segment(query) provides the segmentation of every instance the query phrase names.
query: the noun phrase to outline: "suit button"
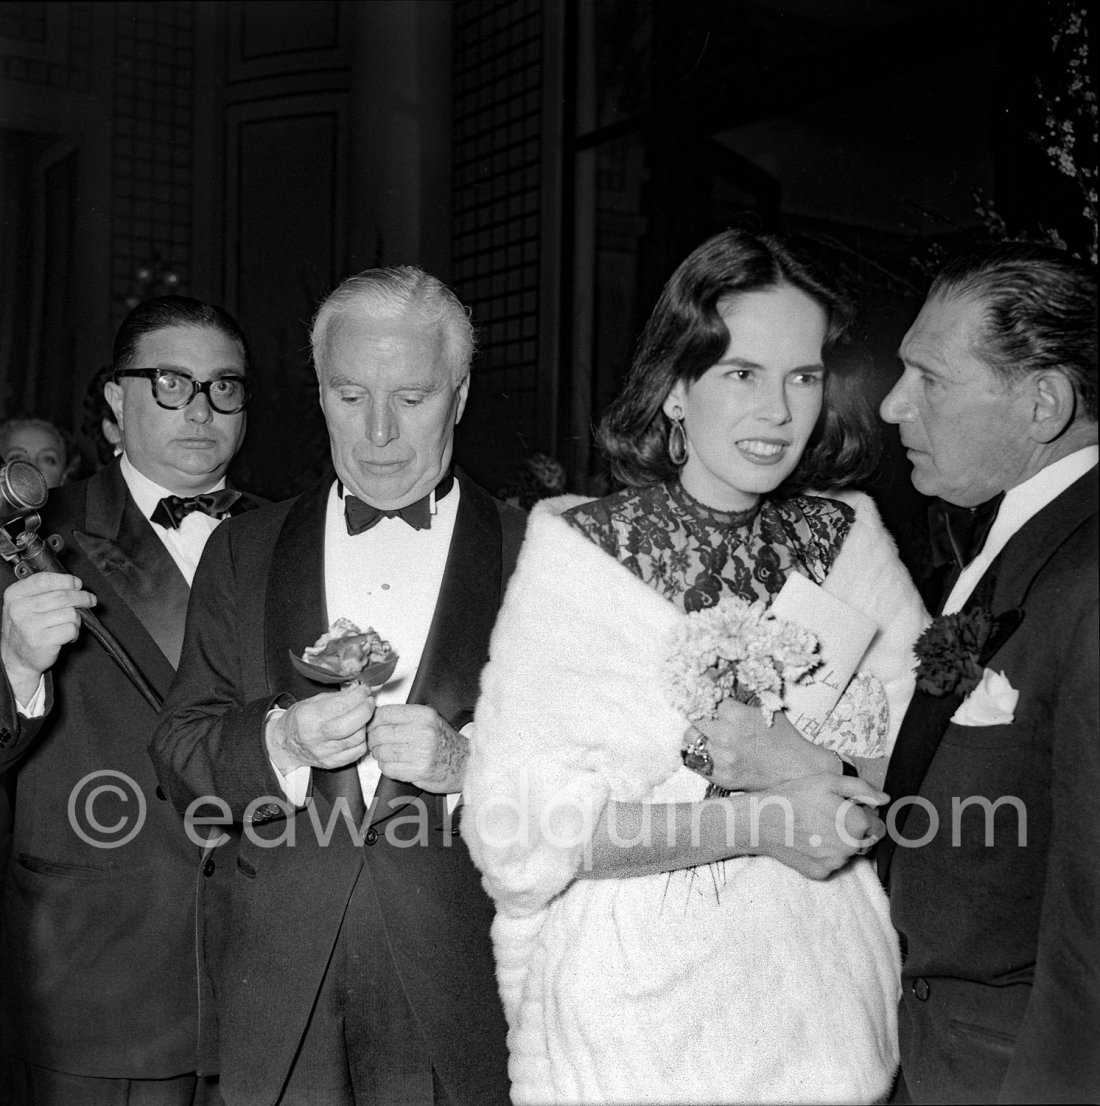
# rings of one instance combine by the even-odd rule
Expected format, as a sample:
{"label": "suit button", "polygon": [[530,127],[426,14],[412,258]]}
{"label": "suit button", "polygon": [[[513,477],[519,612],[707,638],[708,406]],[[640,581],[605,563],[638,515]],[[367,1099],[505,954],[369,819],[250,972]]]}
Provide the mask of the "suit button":
{"label": "suit button", "polygon": [[0,748],[5,747],[11,743],[13,735],[11,731],[6,727],[2,727],[0,730]]}
{"label": "suit button", "polygon": [[378,833],[373,827],[369,828],[365,836],[365,844],[372,846],[378,841]]}
{"label": "suit button", "polygon": [[209,877],[215,872],[215,864],[213,859],[207,859],[204,864],[202,870],[204,876]]}
{"label": "suit button", "polygon": [[922,977],[918,977],[912,984],[912,990],[915,996],[919,1001],[924,1002],[928,1000],[931,990],[928,981]]}
{"label": "suit button", "polygon": [[155,795],[159,800],[166,801],[167,797],[163,789],[159,784],[155,789]]}

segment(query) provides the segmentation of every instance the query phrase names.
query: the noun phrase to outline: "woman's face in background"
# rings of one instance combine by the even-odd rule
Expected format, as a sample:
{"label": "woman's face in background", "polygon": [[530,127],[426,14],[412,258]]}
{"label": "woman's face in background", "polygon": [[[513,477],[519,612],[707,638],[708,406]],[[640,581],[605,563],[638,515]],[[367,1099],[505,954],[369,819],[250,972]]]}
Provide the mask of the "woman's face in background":
{"label": "woman's face in background", "polygon": [[776,489],[797,467],[822,410],[825,371],[821,360],[828,319],[821,305],[805,293],[787,284],[770,289],[744,293],[719,301],[719,313],[731,337],[723,357],[693,383],[678,381],[662,406],[668,417],[682,417],[689,454],[679,476],[687,492],[708,506],[727,511],[744,510],[754,506],[760,496]]}
{"label": "woman's face in background", "polygon": [[33,425],[14,428],[6,433],[2,444],[4,462],[23,460],[35,465],[43,475],[49,488],[56,488],[63,483],[67,459],[64,445],[56,436],[45,428]]}

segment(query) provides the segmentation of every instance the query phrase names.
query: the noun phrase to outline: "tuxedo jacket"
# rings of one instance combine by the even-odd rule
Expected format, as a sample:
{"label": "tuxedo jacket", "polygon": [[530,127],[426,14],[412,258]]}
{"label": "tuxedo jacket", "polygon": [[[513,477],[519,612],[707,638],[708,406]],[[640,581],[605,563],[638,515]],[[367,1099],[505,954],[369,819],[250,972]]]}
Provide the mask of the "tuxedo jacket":
{"label": "tuxedo jacket", "polygon": [[1100,1096],[1100,733],[1097,697],[1097,472],[1094,468],[1025,524],[994,561],[964,611],[987,601],[994,616],[1016,611],[1017,626],[984,665],[1005,677],[1019,695],[1010,723],[972,727],[948,721],[961,700],[916,694],[899,735],[885,784],[906,845],[884,841],[878,859],[906,954],[899,1020],[903,1078],[915,1102],[1092,1102]]}
{"label": "tuxedo jacket", "polygon": [[[194,1071],[197,1034],[196,974],[194,948],[194,891],[201,851],[185,835],[178,817],[159,789],[146,751],[157,718],[154,710],[86,628],[75,642],[64,647],[47,678],[47,711],[39,720],[20,716],[5,676],[0,675],[0,766],[14,774],[16,795],[13,834],[4,895],[2,986],[7,1024],[20,1030],[16,1048],[31,1062],[72,1073],[107,1077],[158,1078]],[[189,587],[167,550],[135,504],[116,463],[85,481],[51,492],[39,533],[63,538],[59,561],[99,599],[94,611],[161,698],[168,692],[182,643]],[[2,588],[16,579],[5,563]]]}
{"label": "tuxedo jacket", "polygon": [[[297,674],[288,658],[318,638],[338,612],[325,611],[323,522],[331,477],[295,500],[255,512],[214,532],[196,576],[183,658],[151,751],[163,786],[181,812],[201,796],[218,796],[233,820],[205,863],[202,896],[205,1004],[202,1013],[206,1062],[219,1068],[226,1101],[275,1103],[295,1057],[357,880],[367,881],[386,933],[376,955],[390,958],[449,1101],[474,1105],[507,1102],[505,1026],[496,988],[489,936],[493,907],[446,812],[445,798],[381,777],[364,842],[357,845],[343,824],[324,846],[307,813],[264,798],[283,795],[264,745],[264,720],[273,705],[311,696],[322,689]],[[459,472],[461,499],[436,609],[408,702],[430,705],[456,729],[471,720],[492,626],[522,538],[525,515],[496,501]],[[403,816],[422,837],[414,847],[402,847],[398,828]],[[268,848],[260,838],[283,838],[284,844]]]}

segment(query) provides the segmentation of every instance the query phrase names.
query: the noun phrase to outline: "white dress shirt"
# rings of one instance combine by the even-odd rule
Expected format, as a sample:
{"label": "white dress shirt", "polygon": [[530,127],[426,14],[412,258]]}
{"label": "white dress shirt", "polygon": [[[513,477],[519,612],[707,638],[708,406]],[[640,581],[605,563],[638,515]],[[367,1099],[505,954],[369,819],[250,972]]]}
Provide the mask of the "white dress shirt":
{"label": "white dress shirt", "polygon": [[[183,519],[178,529],[168,528],[152,521],[151,517],[161,499],[173,494],[170,490],[158,485],[136,469],[123,452],[121,456],[120,471],[131,497],[169,553],[190,587],[200,558],[209,536],[220,521],[199,511],[192,512]],[[22,715],[29,718],[41,717],[45,712],[45,679],[41,677],[34,694],[26,705],[17,702],[17,708]],[[209,487],[193,494],[203,494],[223,489],[226,483],[224,477]]]}
{"label": "white dress shirt", "polygon": [[1007,491],[981,551],[962,571],[944,605],[943,614],[957,613],[963,607],[987,569],[1013,536],[1034,516],[1097,464],[1100,457],[1100,447],[1093,445],[1076,451],[1046,467],[1025,482]]}
{"label": "white dress shirt", "polygon": [[[120,464],[121,472],[131,496],[175,562],[190,587],[200,558],[209,536],[220,521],[200,511],[193,511],[183,518],[178,528],[169,528],[152,521],[151,517],[161,499],[174,494],[157,484],[137,470],[123,453]],[[191,495],[205,494],[223,489],[226,484],[224,477],[209,487]]]}
{"label": "white dress shirt", "polygon": [[[449,493],[435,504],[430,528],[417,531],[400,518],[384,518],[368,530],[352,537],[347,531],[343,502],[334,483],[326,508],[324,543],[325,597],[329,624],[344,616],[364,631],[371,627],[400,654],[394,676],[374,695],[377,706],[406,702],[414,681],[434,614],[457,515],[461,489],[456,481]],[[308,791],[311,767],[301,766],[281,776],[288,800],[302,807]],[[365,804],[370,807],[381,773],[375,758],[368,752],[357,764]]]}

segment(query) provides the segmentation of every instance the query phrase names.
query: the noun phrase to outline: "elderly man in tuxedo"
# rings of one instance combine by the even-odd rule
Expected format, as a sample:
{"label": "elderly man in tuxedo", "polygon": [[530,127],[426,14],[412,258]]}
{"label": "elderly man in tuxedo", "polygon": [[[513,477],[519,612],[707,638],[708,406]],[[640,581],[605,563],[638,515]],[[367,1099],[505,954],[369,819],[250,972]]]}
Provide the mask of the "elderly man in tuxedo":
{"label": "elderly man in tuxedo", "polygon": [[1084,1102],[1100,1097],[1100,833],[1100,743],[1097,712],[1097,349],[1095,272],[1059,250],[1008,243],[957,259],[944,268],[900,348],[904,374],[882,403],[882,417],[899,426],[917,491],[942,499],[943,547],[955,561],[937,617],[918,646],[918,686],[891,759],[885,789],[893,798],[878,859],[905,955],[900,1016],[902,1075],[898,1102]]}
{"label": "elderly man in tuxedo", "polygon": [[[226,487],[225,473],[245,434],[248,362],[244,338],[234,319],[219,308],[186,297],[166,296],[143,302],[126,317],[116,335],[112,376],[104,389],[122,434],[122,457],[90,479],[52,492],[43,514],[42,533],[62,536],[65,573],[44,572],[6,586],[0,641],[0,768],[12,767],[16,777],[14,837],[5,887],[2,954],[4,1022],[28,1085],[14,1094],[37,1105],[98,1106],[108,1103],[184,1104],[204,1100],[210,1088],[196,1077],[197,985],[194,945],[194,887],[201,854],[160,792],[147,753],[159,701],[166,693],[180,655],[190,584],[203,547],[222,517],[259,504]],[[90,607],[136,667],[131,676],[81,627],[78,611]]]}
{"label": "elderly man in tuxedo", "polygon": [[[495,614],[522,538],[524,515],[496,501],[452,465],[453,433],[466,405],[474,338],[467,312],[448,287],[416,268],[369,270],[344,282],[322,305],[313,323],[312,346],[335,472],[297,499],[256,512],[216,535],[199,567],[181,668],[151,750],[163,785],[185,817],[223,815],[227,825],[206,866],[203,942],[216,1014],[222,1092],[228,1104],[493,1104],[507,1101],[505,1032],[488,941],[493,910],[454,826],[450,810],[463,782],[470,722]],[[299,673],[291,662],[339,617],[378,631],[400,654],[396,671],[384,687],[325,688]]]}

